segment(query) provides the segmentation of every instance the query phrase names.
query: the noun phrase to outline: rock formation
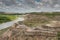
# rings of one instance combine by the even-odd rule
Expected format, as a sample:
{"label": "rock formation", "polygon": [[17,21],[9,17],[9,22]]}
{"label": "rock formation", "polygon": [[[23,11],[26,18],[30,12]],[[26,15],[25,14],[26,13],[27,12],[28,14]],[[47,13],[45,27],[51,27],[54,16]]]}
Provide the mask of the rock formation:
{"label": "rock formation", "polygon": [[[53,17],[52,15],[51,16],[36,15],[36,14],[33,14],[33,15],[32,14],[27,15],[27,17],[25,17],[26,20],[23,21],[23,23],[22,22],[18,22],[11,26],[8,30],[1,35],[0,40],[59,40],[57,39],[57,31],[59,31],[60,30],[60,22],[59,21],[60,21],[59,17],[60,18],[60,16],[55,16]],[[36,25],[35,27],[31,27],[31,26]],[[45,22],[47,22],[46,24]],[[24,23],[24,22],[26,22]],[[30,25],[32,25],[30,26]],[[48,22],[49,22],[49,23]],[[43,24],[42,24],[43,23]],[[45,23],[45,24],[44,23]],[[26,25],[27,24],[27,25]],[[37,24],[37,25],[36,24]],[[40,25],[41,24],[41,25]]]}
{"label": "rock formation", "polygon": [[51,28],[47,29],[43,27],[34,27],[32,28],[28,27],[25,25],[17,23],[14,24],[14,25],[3,34],[2,35],[0,38],[0,40],[57,40],[57,36],[56,38],[57,34],[57,33],[54,28],[53,31]]}

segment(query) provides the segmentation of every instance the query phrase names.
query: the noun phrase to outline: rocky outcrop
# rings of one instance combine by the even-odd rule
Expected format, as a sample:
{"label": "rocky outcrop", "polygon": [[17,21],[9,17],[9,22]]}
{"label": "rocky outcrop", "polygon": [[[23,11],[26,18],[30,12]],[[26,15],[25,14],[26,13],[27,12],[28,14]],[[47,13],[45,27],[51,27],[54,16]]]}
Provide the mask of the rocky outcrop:
{"label": "rocky outcrop", "polygon": [[48,23],[52,21],[60,21],[59,17],[60,19],[60,14],[48,14],[38,13],[34,14],[36,13],[33,14],[32,12],[31,14],[27,14],[25,17],[24,24],[28,26],[35,26],[44,24]]}
{"label": "rocky outcrop", "polygon": [[[59,40],[57,39],[57,31],[59,31],[60,30],[60,19],[59,18],[60,18],[60,16],[52,16],[51,14],[50,16],[46,16],[46,15],[36,15],[36,14],[30,14],[25,17],[25,20],[23,22],[18,22],[11,26],[9,29],[1,35],[0,40]],[[31,27],[31,26],[34,26],[34,27]],[[58,20],[59,20],[59,21]],[[46,22],[47,22],[47,23]]]}
{"label": "rocky outcrop", "polygon": [[57,32],[55,30],[47,29],[46,29],[42,27],[34,27],[32,28],[28,27],[25,25],[17,23],[15,23],[12,27],[5,32],[0,38],[0,40],[57,40],[56,35],[57,37]]}

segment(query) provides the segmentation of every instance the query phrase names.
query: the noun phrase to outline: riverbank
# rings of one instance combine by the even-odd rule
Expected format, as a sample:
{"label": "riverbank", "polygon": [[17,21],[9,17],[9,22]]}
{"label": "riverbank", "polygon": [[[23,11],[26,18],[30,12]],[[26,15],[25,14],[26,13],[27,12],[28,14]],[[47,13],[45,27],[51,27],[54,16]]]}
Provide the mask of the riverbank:
{"label": "riverbank", "polygon": [[18,18],[12,21],[0,24],[0,30],[5,28],[9,27],[15,23],[19,21],[23,21],[25,19],[22,17],[18,17]]}

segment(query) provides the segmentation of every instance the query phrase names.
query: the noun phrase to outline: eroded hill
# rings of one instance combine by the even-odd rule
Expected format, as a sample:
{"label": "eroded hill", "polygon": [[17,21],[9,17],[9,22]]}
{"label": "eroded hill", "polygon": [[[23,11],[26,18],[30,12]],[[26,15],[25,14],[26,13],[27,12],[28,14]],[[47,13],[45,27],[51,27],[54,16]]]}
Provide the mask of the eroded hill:
{"label": "eroded hill", "polygon": [[[23,22],[18,22],[14,24],[1,35],[0,40],[57,40],[57,33],[58,29],[56,32],[56,28],[60,28],[60,20],[59,17],[60,19],[60,14],[42,14],[38,13],[40,14],[26,14],[25,19]],[[59,26],[54,26],[58,24]],[[47,25],[48,24],[50,25]],[[52,24],[53,24],[53,25],[52,26]]]}
{"label": "eroded hill", "polygon": [[25,16],[24,24],[26,24],[28,26],[35,26],[48,23],[51,21],[60,21],[60,14],[56,13],[55,14],[53,13],[44,13],[46,14],[42,13],[34,13],[36,14],[32,13],[31,14],[27,14],[27,16]]}

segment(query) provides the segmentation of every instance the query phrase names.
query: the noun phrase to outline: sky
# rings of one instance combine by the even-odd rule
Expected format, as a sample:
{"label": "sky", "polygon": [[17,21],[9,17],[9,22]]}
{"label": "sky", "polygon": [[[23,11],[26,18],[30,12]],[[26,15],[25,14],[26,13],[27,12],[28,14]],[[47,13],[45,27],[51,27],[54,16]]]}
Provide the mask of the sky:
{"label": "sky", "polygon": [[21,13],[30,12],[56,12],[56,11],[60,12],[60,0],[0,0],[0,12],[17,12]]}

